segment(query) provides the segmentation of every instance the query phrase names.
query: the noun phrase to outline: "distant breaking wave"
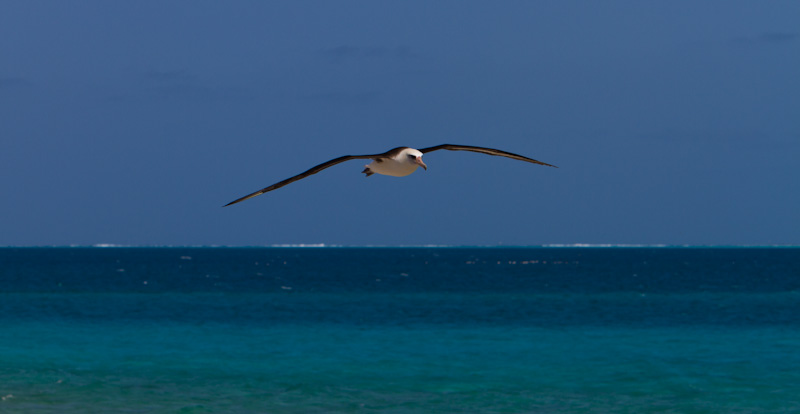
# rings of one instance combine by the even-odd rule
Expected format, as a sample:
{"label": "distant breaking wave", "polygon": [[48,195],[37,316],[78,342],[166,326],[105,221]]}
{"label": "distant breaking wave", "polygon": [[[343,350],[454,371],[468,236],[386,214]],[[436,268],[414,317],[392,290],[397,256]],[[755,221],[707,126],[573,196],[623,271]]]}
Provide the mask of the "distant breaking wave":
{"label": "distant breaking wave", "polygon": [[604,248],[608,247],[617,248],[621,247],[644,248],[672,247],[693,247],[690,245],[679,245],[657,244],[597,244],[577,243],[572,244],[546,244],[541,246],[544,247],[600,247]]}

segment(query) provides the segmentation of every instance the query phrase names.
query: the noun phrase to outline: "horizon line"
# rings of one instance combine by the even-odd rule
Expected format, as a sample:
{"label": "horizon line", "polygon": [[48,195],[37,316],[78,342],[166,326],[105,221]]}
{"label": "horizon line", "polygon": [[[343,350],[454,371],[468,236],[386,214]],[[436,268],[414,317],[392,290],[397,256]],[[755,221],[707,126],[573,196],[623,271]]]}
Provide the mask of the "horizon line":
{"label": "horizon line", "polygon": [[45,245],[4,245],[0,248],[799,248],[800,244],[666,244],[662,243],[648,244],[624,243],[555,243],[524,245],[487,244],[473,245],[437,244],[379,245],[308,243],[287,243],[256,245],[230,245],[218,244],[200,245],[190,244],[185,245],[177,244],[130,244],[97,243],[93,244]]}

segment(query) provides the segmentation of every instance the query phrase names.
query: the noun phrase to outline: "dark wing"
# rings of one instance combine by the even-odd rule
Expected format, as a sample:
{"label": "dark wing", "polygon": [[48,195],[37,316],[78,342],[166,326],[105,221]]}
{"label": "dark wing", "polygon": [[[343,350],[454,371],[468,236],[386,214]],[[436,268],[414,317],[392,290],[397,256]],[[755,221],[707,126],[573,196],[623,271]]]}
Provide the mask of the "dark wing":
{"label": "dark wing", "polygon": [[383,154],[369,155],[349,155],[330,160],[326,162],[313,167],[302,173],[274,184],[248,195],[233,201],[225,205],[226,206],[238,203],[284,186],[317,173],[325,169],[346,161],[357,159],[371,159],[384,158],[388,157],[393,150]]}
{"label": "dark wing", "polygon": [[549,164],[523,156],[500,150],[489,148],[463,145],[444,144],[436,146],[422,149],[418,149],[422,154],[438,150],[465,151],[471,151],[490,155],[507,157],[513,159],[537,164],[557,168],[556,166]]}

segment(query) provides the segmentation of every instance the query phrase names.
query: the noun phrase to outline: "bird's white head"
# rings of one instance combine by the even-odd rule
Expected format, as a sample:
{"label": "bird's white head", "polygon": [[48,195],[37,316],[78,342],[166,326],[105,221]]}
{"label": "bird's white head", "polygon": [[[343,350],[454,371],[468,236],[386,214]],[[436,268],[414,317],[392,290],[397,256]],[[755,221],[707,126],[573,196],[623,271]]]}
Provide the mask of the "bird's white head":
{"label": "bird's white head", "polygon": [[405,160],[400,160],[406,162],[420,166],[427,171],[427,166],[422,160],[423,153],[416,149],[408,148],[402,151],[400,156],[405,158]]}

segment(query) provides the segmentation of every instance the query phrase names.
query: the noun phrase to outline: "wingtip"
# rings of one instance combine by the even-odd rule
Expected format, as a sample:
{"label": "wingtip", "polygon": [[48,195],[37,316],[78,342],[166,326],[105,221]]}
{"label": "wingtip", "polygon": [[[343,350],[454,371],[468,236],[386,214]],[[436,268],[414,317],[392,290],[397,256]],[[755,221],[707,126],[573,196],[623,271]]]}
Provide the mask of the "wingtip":
{"label": "wingtip", "polygon": [[531,160],[534,162],[541,165],[555,168],[559,168],[558,166],[547,163],[541,161],[535,160]]}
{"label": "wingtip", "polygon": [[221,207],[225,207],[241,202],[248,198],[241,198],[243,199],[238,199],[231,202]]}
{"label": "wingtip", "polygon": [[223,208],[240,202],[243,201],[249,197],[244,197],[239,199],[238,199],[228,203],[221,207],[223,207]]}
{"label": "wingtip", "polygon": [[242,202],[262,194],[270,190],[265,191],[266,189],[265,190],[261,190],[248,195],[235,200],[223,206],[224,207],[225,207]]}

